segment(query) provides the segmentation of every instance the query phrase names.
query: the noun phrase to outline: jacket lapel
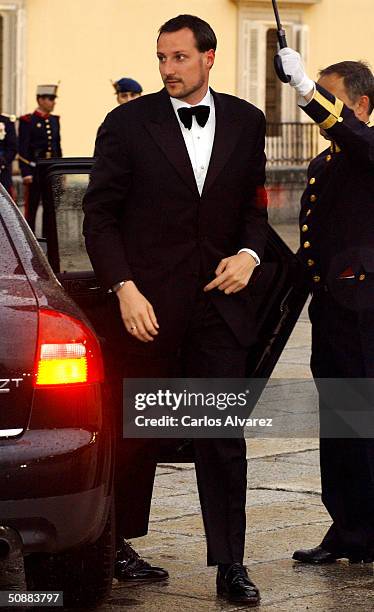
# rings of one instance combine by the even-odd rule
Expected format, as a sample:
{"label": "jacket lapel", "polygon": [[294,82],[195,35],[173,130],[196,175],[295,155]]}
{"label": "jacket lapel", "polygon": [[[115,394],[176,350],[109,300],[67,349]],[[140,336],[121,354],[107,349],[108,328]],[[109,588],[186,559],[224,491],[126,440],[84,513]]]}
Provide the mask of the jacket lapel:
{"label": "jacket lapel", "polygon": [[231,156],[239,139],[241,132],[241,126],[240,119],[236,116],[230,113],[228,102],[228,98],[211,90],[214,98],[216,119],[215,134],[210,163],[205,181],[202,196],[206,193],[213,184]]}
{"label": "jacket lapel", "polygon": [[166,90],[159,91],[158,98],[158,103],[154,110],[154,116],[150,120],[146,122],[145,126],[156,143],[163,152],[169,161],[175,168],[182,179],[189,187],[195,195],[199,195],[193,171],[188,153],[178,121]]}

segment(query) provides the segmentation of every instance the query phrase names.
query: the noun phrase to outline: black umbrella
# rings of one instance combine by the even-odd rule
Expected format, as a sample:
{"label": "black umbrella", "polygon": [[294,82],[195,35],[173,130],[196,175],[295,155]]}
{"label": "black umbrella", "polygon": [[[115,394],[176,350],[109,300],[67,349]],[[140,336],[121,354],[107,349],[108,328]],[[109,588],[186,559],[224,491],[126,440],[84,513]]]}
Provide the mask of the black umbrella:
{"label": "black umbrella", "polygon": [[[276,21],[277,25],[277,33],[280,50],[288,46],[287,43],[285,31],[282,26],[281,23],[277,4],[277,0],[272,0],[272,3]],[[290,83],[290,76],[286,75],[283,69],[282,61],[280,56],[277,53],[274,58],[274,67],[277,75],[282,82],[286,83]]]}

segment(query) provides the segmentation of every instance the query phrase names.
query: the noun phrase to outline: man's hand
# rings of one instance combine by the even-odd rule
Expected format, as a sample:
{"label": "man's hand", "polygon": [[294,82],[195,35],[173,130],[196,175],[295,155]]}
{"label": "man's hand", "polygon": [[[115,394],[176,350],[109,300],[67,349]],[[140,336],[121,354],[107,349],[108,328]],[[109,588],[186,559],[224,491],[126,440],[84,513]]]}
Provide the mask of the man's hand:
{"label": "man's hand", "polygon": [[215,288],[225,292],[225,294],[235,293],[240,291],[247,285],[255,267],[256,267],[256,261],[249,253],[243,252],[236,255],[222,259],[215,271],[216,278],[204,287],[204,291],[209,291]]}
{"label": "man's hand", "polygon": [[299,95],[303,97],[309,102],[313,96],[315,86],[313,81],[306,75],[300,54],[294,50],[288,47],[279,50],[279,56],[281,57],[283,69],[286,75],[291,77],[290,85],[295,88]]}
{"label": "man's hand", "polygon": [[137,288],[133,281],[128,281],[116,292],[120,303],[121,316],[127,331],[139,340],[143,342],[149,342],[154,340],[153,336],[157,335],[159,326],[152,306],[144,296]]}
{"label": "man's hand", "polygon": [[23,177],[23,183],[24,185],[28,185],[32,183],[33,181],[33,177],[32,175],[28,175],[28,176]]}

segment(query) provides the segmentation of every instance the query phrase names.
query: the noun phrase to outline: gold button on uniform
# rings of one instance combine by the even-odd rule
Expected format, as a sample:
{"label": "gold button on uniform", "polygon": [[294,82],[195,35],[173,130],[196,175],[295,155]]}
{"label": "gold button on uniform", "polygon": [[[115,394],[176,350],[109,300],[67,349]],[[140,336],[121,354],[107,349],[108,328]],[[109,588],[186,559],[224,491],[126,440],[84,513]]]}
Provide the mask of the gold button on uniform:
{"label": "gold button on uniform", "polygon": [[321,279],[320,276],[316,275],[314,277],[313,275],[313,280],[315,283],[319,283]]}
{"label": "gold button on uniform", "polygon": [[309,180],[309,184],[311,185],[315,184],[316,180],[317,179],[313,177]]}
{"label": "gold button on uniform", "polygon": [[317,199],[317,196],[313,194],[310,196],[310,200],[313,204]]}
{"label": "gold button on uniform", "polygon": [[307,263],[309,267],[313,267],[315,264],[314,260],[310,259],[308,259]]}
{"label": "gold button on uniform", "polygon": [[303,225],[301,229],[304,233],[308,231],[309,227],[308,229],[308,225],[304,224],[306,225]]}
{"label": "gold button on uniform", "polygon": [[305,249],[311,248],[310,247],[311,245],[309,241],[306,241],[303,245]]}
{"label": "gold button on uniform", "polygon": [[331,161],[332,157],[330,154],[326,156],[326,161],[329,162]]}
{"label": "gold button on uniform", "polygon": [[360,274],[359,277],[359,281],[361,281],[365,280],[366,276],[365,274]]}

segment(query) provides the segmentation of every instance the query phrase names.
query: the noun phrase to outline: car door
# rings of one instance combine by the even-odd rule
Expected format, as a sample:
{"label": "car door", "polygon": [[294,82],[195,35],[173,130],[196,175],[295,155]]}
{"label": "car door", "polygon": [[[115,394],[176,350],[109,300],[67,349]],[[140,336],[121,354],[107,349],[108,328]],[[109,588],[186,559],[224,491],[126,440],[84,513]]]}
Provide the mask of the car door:
{"label": "car door", "polygon": [[[82,201],[88,182],[93,162],[92,158],[65,158],[40,161],[39,168],[46,219],[47,256],[56,275],[70,296],[78,303],[94,326],[102,344],[107,371],[111,377],[119,376],[118,365],[118,331],[122,326],[116,296],[102,289],[97,282],[86,251],[82,231],[83,216]],[[247,367],[248,377],[269,378],[295,325],[308,296],[307,282],[302,266],[296,256],[274,230],[270,228],[265,254],[260,267],[256,269],[251,292],[257,306],[257,340],[249,353]]]}

